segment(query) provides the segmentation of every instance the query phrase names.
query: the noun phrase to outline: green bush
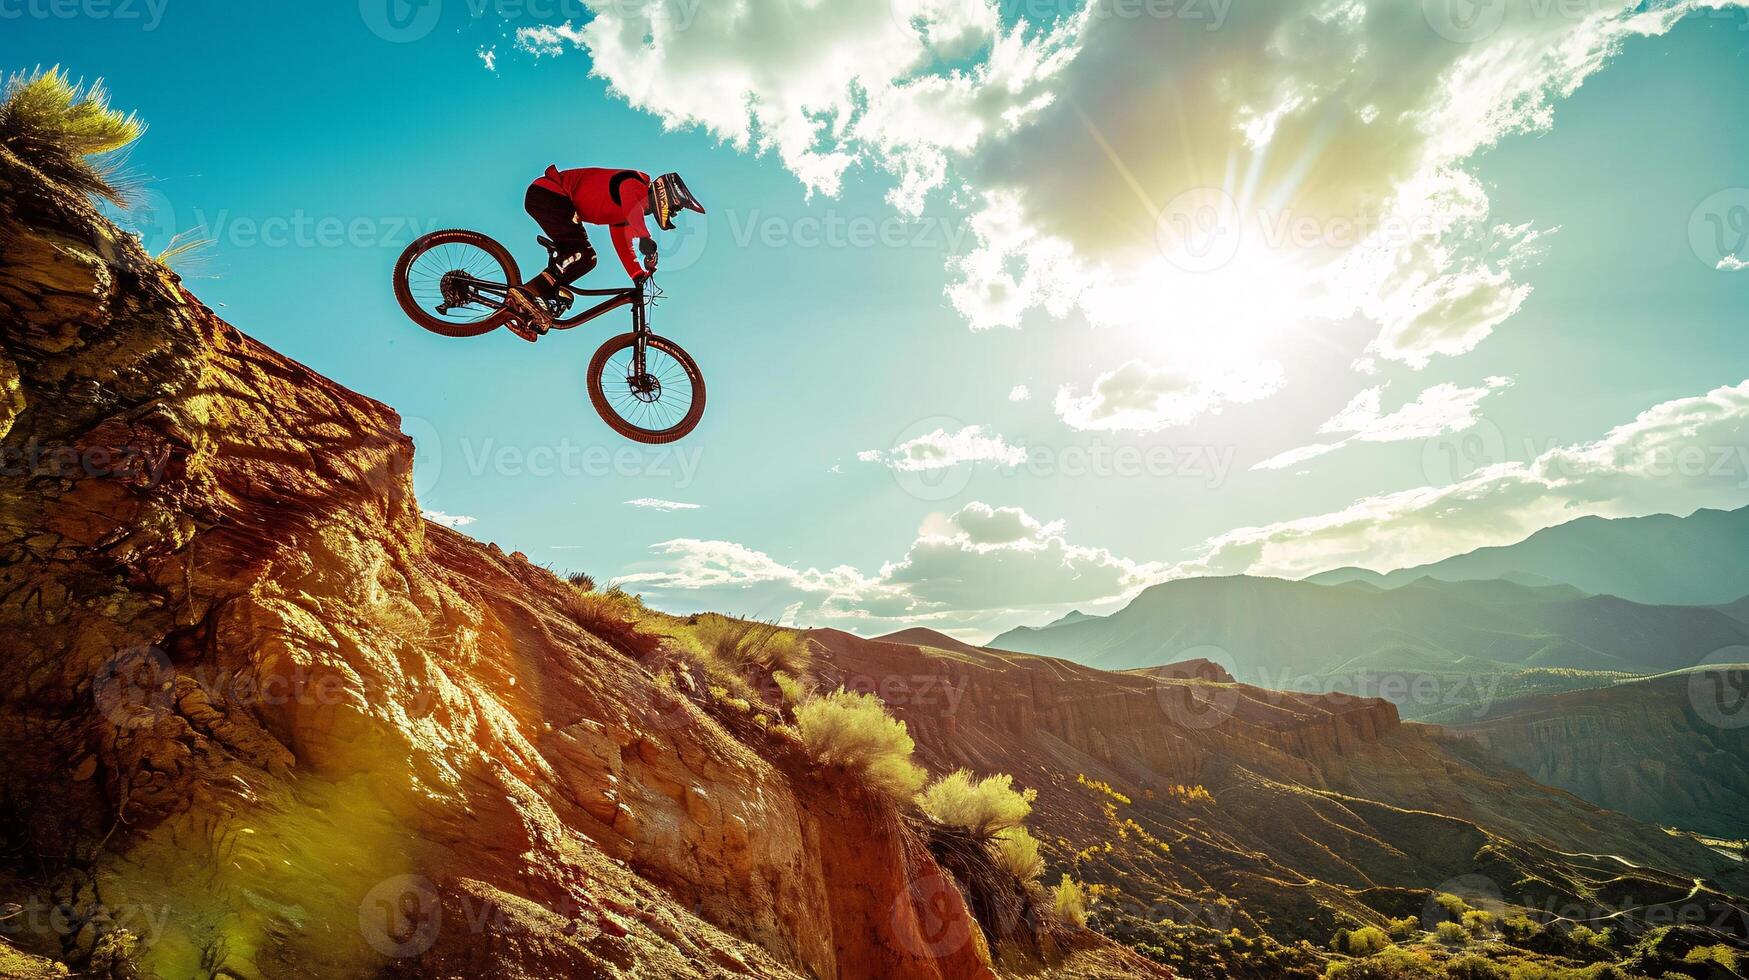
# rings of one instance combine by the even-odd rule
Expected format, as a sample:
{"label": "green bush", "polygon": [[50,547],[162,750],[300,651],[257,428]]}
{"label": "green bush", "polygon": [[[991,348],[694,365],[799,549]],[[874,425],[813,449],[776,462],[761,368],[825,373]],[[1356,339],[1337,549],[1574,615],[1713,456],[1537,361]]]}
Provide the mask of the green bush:
{"label": "green bush", "polygon": [[1088,904],[1085,889],[1064,873],[1052,893],[1054,912],[1059,921],[1078,926],[1085,926],[1088,918]]}
{"label": "green bush", "polygon": [[111,181],[113,173],[92,163],[90,157],[118,150],[139,138],[145,128],[136,116],[111,109],[101,81],[87,87],[74,81],[58,68],[11,75],[7,82],[4,101],[0,103],[0,144],[52,180],[80,193],[97,194],[119,203],[122,195]]}
{"label": "green bush", "polygon": [[998,863],[1024,882],[1037,881],[1044,871],[1044,861],[1037,841],[1024,827],[1014,826],[997,832],[994,839],[994,850]]}
{"label": "green bush", "polygon": [[1503,935],[1509,942],[1519,943],[1532,939],[1542,931],[1542,926],[1524,914],[1520,913],[1505,918],[1500,924],[1500,928]]}
{"label": "green bush", "polygon": [[1492,933],[1495,928],[1495,916],[1488,911],[1472,909],[1463,913],[1460,922],[1470,935],[1479,937]]}
{"label": "green bush", "polygon": [[583,592],[593,592],[598,587],[594,577],[585,572],[576,572],[569,575],[566,579],[569,584]]}
{"label": "green bush", "polygon": [[911,760],[915,745],[903,722],[889,716],[884,704],[874,695],[849,692],[841,688],[831,694],[810,698],[795,708],[796,727],[803,745],[822,763],[858,769],[874,787],[900,798],[907,798],[921,789],[927,774]]}
{"label": "green bush", "polygon": [[1371,926],[1365,926],[1348,932],[1343,948],[1339,950],[1352,956],[1363,957],[1381,952],[1392,943],[1384,930]]}
{"label": "green bush", "polygon": [[810,666],[812,655],[806,637],[799,632],[771,624],[741,620],[708,612],[695,617],[689,623],[689,629],[706,655],[725,667],[744,675],[757,671],[766,674],[782,671],[792,677],[802,676]]}
{"label": "green bush", "polygon": [[1455,920],[1459,920],[1465,912],[1469,911],[1470,907],[1463,898],[1449,893],[1439,893],[1434,896],[1434,901],[1449,915]]}
{"label": "green bush", "polygon": [[1400,918],[1389,919],[1386,928],[1388,935],[1394,940],[1405,940],[1413,938],[1421,931],[1421,922],[1417,917],[1409,916]]}
{"label": "green bush", "polygon": [[1715,965],[1733,973],[1738,972],[1738,957],[1736,952],[1726,945],[1719,944],[1708,947],[1697,947],[1688,951],[1684,958],[1684,963]]}
{"label": "green bush", "polygon": [[1435,934],[1439,942],[1446,945],[1455,947],[1465,945],[1469,938],[1469,933],[1460,923],[1453,921],[1442,921],[1436,925]]}
{"label": "green bush", "polygon": [[603,592],[573,591],[564,601],[563,610],[579,626],[603,640],[631,654],[642,656],[653,652],[660,644],[662,636],[642,629],[641,623],[646,613],[641,598],[615,587]]}
{"label": "green bush", "polygon": [[961,769],[938,779],[916,798],[919,808],[936,823],[964,828],[986,838],[1004,830],[1022,825],[1037,795],[1035,790],[1016,791],[1012,785],[1012,776],[997,773],[977,781],[971,772]]}

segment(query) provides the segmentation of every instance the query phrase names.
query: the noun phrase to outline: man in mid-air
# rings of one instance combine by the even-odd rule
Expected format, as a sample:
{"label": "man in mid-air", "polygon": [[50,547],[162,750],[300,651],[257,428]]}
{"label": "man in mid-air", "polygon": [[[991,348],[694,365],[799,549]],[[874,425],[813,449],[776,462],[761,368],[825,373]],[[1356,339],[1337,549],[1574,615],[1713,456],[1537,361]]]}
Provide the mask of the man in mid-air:
{"label": "man in mid-air", "polygon": [[[629,169],[583,168],[562,171],[552,166],[527,189],[525,208],[556,246],[551,262],[543,273],[509,293],[509,307],[519,315],[508,326],[519,336],[533,343],[551,327],[552,319],[545,301],[593,269],[599,260],[583,225],[607,225],[616,253],[629,276],[639,284],[656,270],[658,252],[644,219],[651,215],[660,229],[673,230],[675,216],[682,210],[705,211],[676,172],[651,179],[646,173]],[[638,239],[642,263],[633,252],[632,240]]]}

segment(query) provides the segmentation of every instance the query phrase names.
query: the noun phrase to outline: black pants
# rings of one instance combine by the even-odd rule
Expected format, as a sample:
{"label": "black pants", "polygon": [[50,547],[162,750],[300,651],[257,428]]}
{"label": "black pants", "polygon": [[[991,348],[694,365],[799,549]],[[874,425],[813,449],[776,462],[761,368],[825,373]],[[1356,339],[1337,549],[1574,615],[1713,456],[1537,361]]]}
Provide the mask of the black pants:
{"label": "black pants", "polygon": [[528,285],[543,296],[558,286],[568,285],[585,275],[597,265],[598,259],[585,230],[576,220],[574,204],[568,197],[541,186],[530,186],[525,199],[525,210],[539,224],[546,236],[559,246],[544,276],[535,278]]}

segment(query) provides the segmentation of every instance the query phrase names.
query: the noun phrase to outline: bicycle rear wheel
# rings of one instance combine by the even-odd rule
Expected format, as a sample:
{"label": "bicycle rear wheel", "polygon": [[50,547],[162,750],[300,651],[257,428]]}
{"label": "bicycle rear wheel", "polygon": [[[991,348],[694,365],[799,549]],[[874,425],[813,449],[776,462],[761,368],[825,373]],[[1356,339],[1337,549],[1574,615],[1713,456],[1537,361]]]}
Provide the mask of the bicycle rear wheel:
{"label": "bicycle rear wheel", "polygon": [[459,228],[426,234],[408,247],[399,259],[394,276],[395,293],[403,311],[421,327],[448,337],[470,337],[485,334],[511,320],[511,313],[500,305],[507,288],[522,283],[517,264],[505,248],[488,236]]}
{"label": "bicycle rear wheel", "polygon": [[631,332],[611,339],[595,353],[588,368],[588,389],[594,408],[609,426],[628,439],[647,444],[666,444],[683,438],[699,424],[707,397],[702,373],[688,353],[673,341],[654,335],[645,335],[645,360],[643,372],[634,371],[637,334]]}

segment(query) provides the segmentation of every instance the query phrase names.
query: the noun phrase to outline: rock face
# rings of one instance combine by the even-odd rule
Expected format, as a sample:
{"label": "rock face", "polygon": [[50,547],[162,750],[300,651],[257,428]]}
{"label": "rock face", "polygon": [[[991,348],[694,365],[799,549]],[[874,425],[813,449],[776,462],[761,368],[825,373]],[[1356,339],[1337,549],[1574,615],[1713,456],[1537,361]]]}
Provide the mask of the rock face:
{"label": "rock face", "polygon": [[[410,488],[411,446],[393,412],[261,346],[219,319],[89,206],[0,149],[0,433],[6,461],[0,486],[0,900],[26,909],[5,931],[15,945],[96,971],[166,977],[415,976],[765,976],[965,978],[990,975],[985,946],[956,889],[918,889],[943,873],[893,803],[747,732],[733,734],[675,687],[579,626],[565,611],[568,586],[524,560],[423,521]],[[934,941],[946,929],[965,938],[950,947]]]}
{"label": "rock face", "polygon": [[989,650],[868,641],[834,631],[817,631],[827,681],[879,693],[908,724],[931,768],[1007,773],[1039,794],[1028,826],[1044,844],[1049,864],[1110,888],[1102,928],[1133,922],[1140,929],[1163,919],[1222,935],[1232,928],[1289,943],[1303,938],[1322,944],[1344,919],[1380,923],[1385,916],[1420,915],[1431,890],[1484,881],[1500,897],[1532,907],[1636,908],[1651,921],[1675,904],[1738,924],[1731,897],[1749,891],[1742,864],[1703,846],[1538,784],[1473,744],[1432,726],[1401,722],[1389,702],[1329,694],[1299,694],[1177,676],[1195,669],[1109,673],[1067,661]]}
{"label": "rock face", "polygon": [[1452,730],[1471,738],[1541,782],[1564,789],[1598,805],[1649,821],[1732,840],[1749,839],[1749,709],[1743,702],[1749,691],[1749,667],[1699,670],[1594,689],[1534,697],[1499,705],[1486,719]]}

